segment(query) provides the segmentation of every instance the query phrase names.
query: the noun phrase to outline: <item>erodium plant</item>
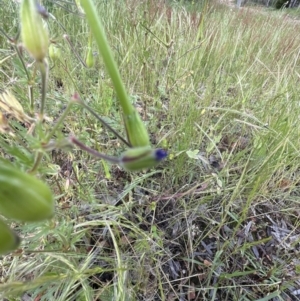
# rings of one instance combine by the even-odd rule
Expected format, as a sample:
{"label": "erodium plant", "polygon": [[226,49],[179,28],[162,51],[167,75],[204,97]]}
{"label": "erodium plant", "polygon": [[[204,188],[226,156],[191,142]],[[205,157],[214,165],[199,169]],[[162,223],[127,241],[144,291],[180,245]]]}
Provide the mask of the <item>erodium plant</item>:
{"label": "erodium plant", "polygon": [[[94,65],[92,53],[92,38],[96,41],[100,53],[112,82],[122,110],[125,129],[127,136],[127,140],[122,137],[87,105],[76,91],[65,110],[48,132],[39,135],[40,146],[35,152],[35,157],[33,165],[26,173],[7,160],[1,159],[0,163],[0,213],[5,217],[24,222],[33,222],[51,218],[54,213],[54,199],[49,187],[35,176],[43,159],[45,152],[57,148],[75,145],[85,151],[97,157],[118,165],[128,171],[136,171],[153,167],[168,155],[164,149],[151,149],[148,132],[137,111],[130,101],[108,43],[100,20],[92,0],[87,0],[80,3],[83,9],[90,28],[89,47],[85,64],[82,59],[84,66],[90,68]],[[20,7],[20,17],[22,46],[34,60],[34,77],[37,69],[41,73],[41,97],[38,114],[34,114],[34,105],[32,89],[30,85],[30,117],[25,114],[21,105],[11,94],[5,93],[0,95],[1,107],[9,111],[13,110],[15,118],[26,117],[30,121],[32,129],[37,128],[38,133],[43,132],[45,118],[45,108],[48,73],[49,69],[46,57],[48,53],[51,59],[60,60],[59,49],[52,44],[50,45],[47,23],[43,18],[49,18],[47,11],[34,0],[22,0]],[[74,103],[79,104],[91,113],[130,148],[122,153],[120,157],[112,157],[98,152],[86,146],[72,135],[61,142],[53,142],[52,138],[64,121]],[[20,240],[16,234],[0,218],[0,254],[8,252],[18,247]],[[25,69],[27,69],[24,63],[21,52],[14,39],[10,39]],[[25,70],[29,81],[31,77],[28,70]],[[1,122],[3,127],[5,118],[1,115]],[[5,131],[10,134],[9,130]],[[30,134],[34,133],[33,129]]]}
{"label": "erodium plant", "polygon": [[96,152],[85,146],[74,137],[71,137],[71,142],[75,144],[82,149],[98,157],[120,165],[128,171],[136,171],[147,168],[151,168],[167,156],[167,153],[161,149],[152,150],[150,145],[149,136],[140,116],[135,108],[131,103],[122,80],[118,69],[109,46],[107,40],[101,21],[98,16],[96,8],[91,0],[81,1],[81,5],[86,15],[86,18],[91,29],[91,32],[98,46],[99,51],[103,58],[104,63],[112,81],[113,85],[123,113],[123,118],[128,141],[126,144],[130,146],[130,150],[123,153],[120,158],[110,157]]}

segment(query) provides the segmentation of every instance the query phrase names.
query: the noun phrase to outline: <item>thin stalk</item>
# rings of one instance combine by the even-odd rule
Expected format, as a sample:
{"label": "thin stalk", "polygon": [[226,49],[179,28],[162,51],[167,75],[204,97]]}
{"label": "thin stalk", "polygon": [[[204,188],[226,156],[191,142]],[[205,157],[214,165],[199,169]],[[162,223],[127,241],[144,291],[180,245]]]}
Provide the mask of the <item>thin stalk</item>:
{"label": "thin stalk", "polygon": [[61,24],[62,23],[58,21],[55,16],[50,13],[49,12],[49,16],[54,20],[56,21],[54,22],[58,22],[57,23],[65,33],[67,32],[66,28]]}
{"label": "thin stalk", "polygon": [[12,43],[15,44],[15,40],[9,37],[4,30],[0,27],[0,33],[4,35],[7,40]]}
{"label": "thin stalk", "polygon": [[79,88],[76,83],[73,79],[67,68],[64,68],[65,71],[71,80],[73,84],[77,91],[77,94],[79,95],[74,95],[74,101],[80,104],[86,109],[95,117],[106,127],[113,133],[125,144],[130,147],[132,147],[132,145],[121,136],[110,126],[96,113],[83,101],[81,100],[80,95]]}
{"label": "thin stalk", "polygon": [[46,61],[44,60],[43,62],[39,63],[37,63],[41,73],[42,80],[41,97],[40,117],[40,120],[43,120],[44,110],[46,98],[47,85],[48,73],[48,65]]}
{"label": "thin stalk", "polygon": [[33,114],[34,112],[34,98],[33,87],[30,81],[28,84],[28,92],[30,107],[30,113]]}
{"label": "thin stalk", "polygon": [[80,95],[80,90],[77,84],[76,83],[68,70],[68,68],[66,64],[65,66],[61,60],[60,61],[62,64],[64,70],[69,77],[72,82],[72,85],[73,83],[75,90],[76,88],[76,93]]}
{"label": "thin stalk", "polygon": [[66,34],[63,36],[64,38],[67,42],[69,46],[77,58],[81,63],[83,66],[87,68],[87,66],[83,59],[80,56],[71,42],[68,35]]}
{"label": "thin stalk", "polygon": [[93,38],[91,30],[89,35],[88,46],[91,47],[92,47],[92,44]]}
{"label": "thin stalk", "polygon": [[28,171],[28,173],[33,174],[35,174],[42,159],[44,154],[43,153],[39,151],[36,155],[33,167]]}
{"label": "thin stalk", "polygon": [[24,69],[28,80],[28,91],[30,106],[30,113],[33,114],[34,112],[34,96],[33,91],[32,80],[27,68],[25,64],[19,49],[17,45],[14,44],[14,47]]}
{"label": "thin stalk", "polygon": [[132,147],[130,143],[127,141],[119,134],[108,124],[96,113],[86,104],[81,100],[78,102],[87,110],[99,121],[115,135],[125,144],[129,147]]}
{"label": "thin stalk", "polygon": [[63,122],[70,110],[73,103],[70,100],[66,108],[63,113],[59,118],[56,123],[53,127],[52,129],[47,135],[45,140],[47,144],[51,138],[54,134],[58,128]]}
{"label": "thin stalk", "polygon": [[166,43],[163,41],[148,28],[144,25],[141,23],[140,24],[143,28],[157,39],[162,45],[168,49],[171,45],[170,43]]}
{"label": "thin stalk", "polygon": [[25,65],[24,61],[22,57],[22,54],[21,54],[19,49],[17,45],[14,45],[14,47],[17,53],[23,67],[25,71],[28,81],[30,80],[30,75]]}
{"label": "thin stalk", "polygon": [[[54,126],[51,131],[47,134],[45,139],[43,142],[43,144],[47,144],[58,128],[62,123],[69,112],[71,108],[72,104],[72,102],[69,102],[67,107]],[[34,174],[36,171],[42,159],[44,154],[42,154],[44,153],[39,151],[36,156],[35,158],[34,165],[28,172]]]}
{"label": "thin stalk", "polygon": [[0,28],[0,32],[4,35],[13,46],[21,62],[23,68],[26,74],[28,82],[28,92],[30,104],[30,109],[32,114],[34,111],[34,105],[33,88],[31,84],[31,78],[30,74],[27,69],[25,64],[21,53],[17,44],[17,41],[19,37],[20,31],[18,33],[16,37],[17,38],[10,38],[5,32],[2,28]]}
{"label": "thin stalk", "polygon": [[114,164],[118,164],[120,163],[120,159],[119,158],[110,156],[100,153],[93,149],[88,147],[78,140],[73,136],[70,137],[70,142],[76,145],[81,149],[91,154],[92,155],[101,159],[103,159]]}

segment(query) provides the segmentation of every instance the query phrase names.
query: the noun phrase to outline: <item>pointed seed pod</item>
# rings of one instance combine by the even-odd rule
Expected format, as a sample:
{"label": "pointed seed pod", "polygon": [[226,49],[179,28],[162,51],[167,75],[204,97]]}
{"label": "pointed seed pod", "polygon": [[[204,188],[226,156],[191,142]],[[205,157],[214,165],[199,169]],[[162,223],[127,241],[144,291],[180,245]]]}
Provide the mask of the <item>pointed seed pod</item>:
{"label": "pointed seed pod", "polygon": [[52,217],[54,213],[54,200],[51,191],[47,185],[33,176],[21,171],[9,162],[1,159],[0,162],[0,214],[6,217],[26,222],[31,222],[44,220]]}
{"label": "pointed seed pod", "polygon": [[138,148],[133,148],[126,151],[122,154],[120,161],[120,166],[122,166],[125,170],[130,171],[137,171],[145,169],[154,167],[156,165],[161,161],[167,156],[167,152],[165,150],[161,149],[151,149],[148,147],[142,147]]}
{"label": "pointed seed pod", "polygon": [[35,0],[22,0],[20,9],[21,27],[21,35],[22,41],[25,47],[32,57],[37,61],[41,62],[46,57],[49,43],[48,31],[44,25],[42,18],[38,11],[38,7]]}
{"label": "pointed seed pod", "polygon": [[94,65],[94,59],[93,55],[92,48],[89,47],[88,50],[86,58],[86,64],[88,68],[92,68]]}
{"label": "pointed seed pod", "polygon": [[61,52],[60,48],[57,47],[52,44],[50,44],[49,49],[49,56],[52,61],[55,61],[60,59],[61,57]]}
{"label": "pointed seed pod", "polygon": [[9,252],[14,250],[18,247],[20,243],[20,239],[13,230],[10,229],[2,219],[0,219],[0,255],[3,255]]}
{"label": "pointed seed pod", "polygon": [[128,140],[132,147],[143,147],[150,146],[149,136],[144,124],[140,116],[136,110],[134,107],[130,115],[124,115],[124,122],[126,130]]}

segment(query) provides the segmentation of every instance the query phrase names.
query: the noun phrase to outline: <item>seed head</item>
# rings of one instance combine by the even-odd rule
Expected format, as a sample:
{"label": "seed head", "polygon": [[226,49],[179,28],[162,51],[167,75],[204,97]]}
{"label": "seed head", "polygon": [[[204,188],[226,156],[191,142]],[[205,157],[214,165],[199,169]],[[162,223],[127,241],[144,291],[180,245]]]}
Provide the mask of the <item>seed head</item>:
{"label": "seed head", "polygon": [[122,154],[120,161],[120,165],[125,169],[128,171],[137,171],[145,169],[154,167],[156,165],[161,161],[167,156],[167,152],[165,150],[161,149],[151,149],[148,147],[140,147],[138,148],[133,148],[126,151]]}
{"label": "seed head", "polygon": [[42,62],[46,56],[48,51],[49,41],[48,32],[44,24],[41,16],[38,11],[37,3],[33,0],[22,0],[20,9],[21,27],[21,35],[22,41],[25,47],[32,57],[37,61]]}

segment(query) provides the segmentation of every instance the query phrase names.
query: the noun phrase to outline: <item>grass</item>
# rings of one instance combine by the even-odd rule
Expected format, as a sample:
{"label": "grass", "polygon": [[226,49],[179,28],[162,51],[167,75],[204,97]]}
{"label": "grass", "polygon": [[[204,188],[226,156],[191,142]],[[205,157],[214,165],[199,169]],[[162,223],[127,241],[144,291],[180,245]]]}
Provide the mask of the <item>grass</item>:
{"label": "grass", "polygon": [[[169,159],[154,170],[131,174],[94,158],[76,148],[71,151],[52,150],[44,159],[38,173],[51,187],[57,198],[56,217],[49,221],[36,224],[11,224],[24,239],[20,249],[2,258],[0,266],[0,295],[8,300],[21,300],[26,297],[32,300],[176,300],[300,300],[294,291],[299,290],[300,273],[299,248],[299,150],[300,40],[298,23],[286,20],[282,14],[259,14],[249,10],[237,10],[211,3],[206,9],[154,0],[128,1],[98,1],[97,6],[124,82],[150,133],[152,143],[169,150]],[[63,26],[49,20],[50,37],[62,51],[61,62],[50,62],[49,86],[45,111],[52,120],[58,119],[74,91],[80,92],[84,100],[114,128],[123,135],[122,121],[110,80],[99,55],[95,55],[96,65],[90,69],[84,68],[62,36],[67,33],[78,54],[84,59],[90,31],[84,19],[79,16],[75,5],[47,2],[50,11]],[[87,112],[78,106],[73,109],[55,136],[58,140],[71,132],[88,145],[109,155],[119,155],[123,150],[122,145]],[[4,37],[0,35],[0,89],[12,91],[27,113],[31,110],[28,97],[28,81],[18,59]],[[29,151],[12,137],[1,135],[0,154],[13,156],[22,168],[31,167],[43,133],[51,130],[51,119],[32,135],[26,135],[28,129],[11,117],[9,121],[14,131]],[[7,0],[0,8],[3,30],[11,37],[17,33],[18,5]],[[39,78],[33,82],[35,99],[39,97]],[[32,61],[25,55],[25,63]]]}

